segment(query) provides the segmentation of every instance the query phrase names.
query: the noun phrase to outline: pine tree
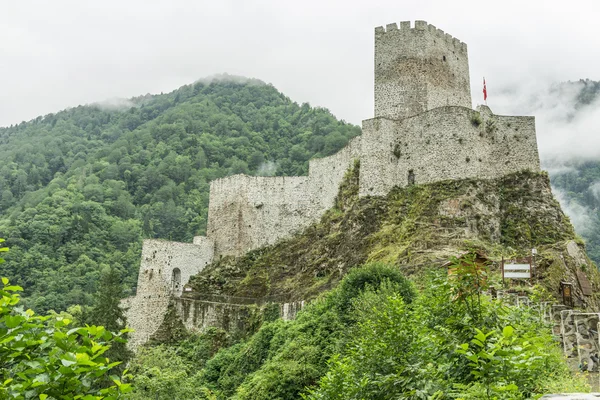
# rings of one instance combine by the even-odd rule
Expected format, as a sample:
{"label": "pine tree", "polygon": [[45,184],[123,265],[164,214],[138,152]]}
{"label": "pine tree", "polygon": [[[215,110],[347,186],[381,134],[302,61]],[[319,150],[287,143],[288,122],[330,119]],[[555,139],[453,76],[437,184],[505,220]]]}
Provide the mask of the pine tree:
{"label": "pine tree", "polygon": [[[95,294],[95,303],[85,318],[89,324],[100,325],[112,332],[119,332],[126,328],[126,318],[124,310],[120,306],[120,301],[124,294],[121,274],[117,268],[113,267],[109,267],[102,271],[97,292]],[[112,361],[122,361],[121,367],[124,367],[131,354],[127,348],[125,343],[114,343],[111,348],[106,354]]]}

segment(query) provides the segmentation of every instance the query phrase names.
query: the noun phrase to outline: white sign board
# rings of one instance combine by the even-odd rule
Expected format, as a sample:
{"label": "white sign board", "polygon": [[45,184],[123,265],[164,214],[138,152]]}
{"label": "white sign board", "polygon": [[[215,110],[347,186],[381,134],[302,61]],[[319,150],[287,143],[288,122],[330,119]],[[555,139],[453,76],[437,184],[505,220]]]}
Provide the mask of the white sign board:
{"label": "white sign board", "polygon": [[504,264],[503,271],[503,278],[524,279],[531,279],[531,264]]}
{"label": "white sign board", "polygon": [[517,272],[505,271],[504,276],[505,278],[522,279],[527,279],[531,278],[531,275],[529,271],[525,272]]}
{"label": "white sign board", "polygon": [[505,264],[504,267],[505,270],[522,270],[529,271],[531,267],[530,266],[529,264]]}

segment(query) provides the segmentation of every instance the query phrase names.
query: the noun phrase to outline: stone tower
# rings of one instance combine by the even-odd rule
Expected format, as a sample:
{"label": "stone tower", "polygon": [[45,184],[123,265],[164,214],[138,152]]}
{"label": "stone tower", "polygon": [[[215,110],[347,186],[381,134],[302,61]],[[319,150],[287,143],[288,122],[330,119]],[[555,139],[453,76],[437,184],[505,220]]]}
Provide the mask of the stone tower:
{"label": "stone tower", "polygon": [[465,44],[424,21],[415,21],[415,25],[412,29],[410,21],[401,22],[399,29],[396,23],[388,24],[385,28],[381,27],[375,29],[375,85],[374,89],[375,105],[375,117],[385,117],[393,119],[403,119],[438,107],[450,105],[472,108],[470,89],[467,48]]}

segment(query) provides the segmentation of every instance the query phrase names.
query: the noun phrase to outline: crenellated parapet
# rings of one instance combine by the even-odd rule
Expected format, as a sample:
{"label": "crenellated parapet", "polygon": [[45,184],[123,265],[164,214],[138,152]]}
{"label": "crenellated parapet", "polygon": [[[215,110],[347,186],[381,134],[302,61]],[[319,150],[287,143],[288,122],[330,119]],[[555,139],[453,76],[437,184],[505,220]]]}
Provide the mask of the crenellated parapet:
{"label": "crenellated parapet", "polygon": [[375,117],[383,116],[394,119],[401,119],[443,106],[454,105],[472,107],[471,101],[467,46],[462,42],[425,21],[416,21],[413,28],[408,20],[400,23],[400,28],[395,22],[375,29],[375,86],[374,90],[375,106]]}
{"label": "crenellated parapet", "polygon": [[395,34],[422,34],[426,32],[440,40],[444,41],[453,48],[458,51],[467,52],[467,44],[431,24],[428,24],[426,21],[416,20],[414,26],[411,26],[411,21],[401,21],[399,26],[395,23],[391,23],[384,26],[375,27],[375,37],[381,36],[391,32]]}

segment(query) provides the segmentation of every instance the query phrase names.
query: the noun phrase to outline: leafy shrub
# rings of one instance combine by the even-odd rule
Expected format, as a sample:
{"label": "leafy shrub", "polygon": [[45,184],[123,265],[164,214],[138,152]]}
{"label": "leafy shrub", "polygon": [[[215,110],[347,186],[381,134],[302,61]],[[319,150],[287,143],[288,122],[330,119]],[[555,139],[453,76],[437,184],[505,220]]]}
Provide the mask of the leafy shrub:
{"label": "leafy shrub", "polygon": [[406,304],[410,304],[416,296],[416,292],[411,282],[397,269],[385,264],[377,263],[373,263],[351,270],[348,274],[342,281],[339,286],[336,293],[337,297],[336,301],[336,305],[339,309],[341,314],[345,314],[349,310],[353,299],[357,298],[360,294],[367,289],[376,289],[384,282],[388,282],[396,287],[397,291],[400,295]]}
{"label": "leafy shrub", "polygon": [[478,112],[471,114],[471,122],[474,127],[479,127],[482,123],[482,121],[481,114]]}
{"label": "leafy shrub", "polygon": [[[329,370],[321,379],[318,388],[311,389],[304,395],[305,399],[445,399],[449,398],[472,399],[520,399],[542,394],[554,387],[548,376],[563,389],[584,391],[587,387],[579,380],[572,377],[548,328],[539,322],[538,316],[526,309],[504,306],[482,294],[477,301],[463,299],[467,292],[454,286],[464,284],[472,279],[448,282],[445,270],[428,276],[425,288],[408,308],[401,296],[388,289],[386,299],[367,292],[355,300],[353,310],[356,316],[357,327],[347,345],[338,355],[332,357]],[[472,305],[476,303],[478,310],[474,313]],[[469,296],[478,295],[472,291]]]}
{"label": "leafy shrub", "polygon": [[[166,350],[163,356],[174,362],[184,357],[184,366],[175,365],[152,376],[153,384],[164,383],[164,399],[178,390],[189,390],[183,398],[252,400],[265,399],[392,399],[512,399],[527,398],[556,389],[585,391],[587,387],[582,381],[572,377],[547,327],[539,321],[539,316],[527,308],[507,307],[482,293],[487,275],[476,266],[473,255],[454,260],[457,272],[463,275],[449,280],[446,270],[429,273],[423,280],[420,294],[395,267],[378,264],[368,265],[351,270],[338,287],[310,304],[299,313],[296,320],[267,322],[252,336],[245,341],[220,350],[198,372],[195,367],[203,362],[190,362],[196,351],[206,357],[206,346],[185,344],[185,351]],[[150,371],[160,363],[142,359],[139,364]],[[179,389],[168,385],[178,380],[182,379]],[[146,392],[146,398],[153,398],[152,392]]]}
{"label": "leafy shrub", "polygon": [[[2,285],[0,289],[0,383],[0,398],[23,399],[112,399],[131,390],[131,386],[123,382],[116,376],[108,376],[120,362],[110,362],[104,355],[112,344],[120,340],[120,334],[113,334],[100,326],[89,326],[69,329],[71,321],[59,315],[41,316],[19,306],[20,299],[17,292],[22,291],[20,287],[10,285],[7,278],[2,278]],[[0,248],[0,252],[5,252],[7,248]]]}

